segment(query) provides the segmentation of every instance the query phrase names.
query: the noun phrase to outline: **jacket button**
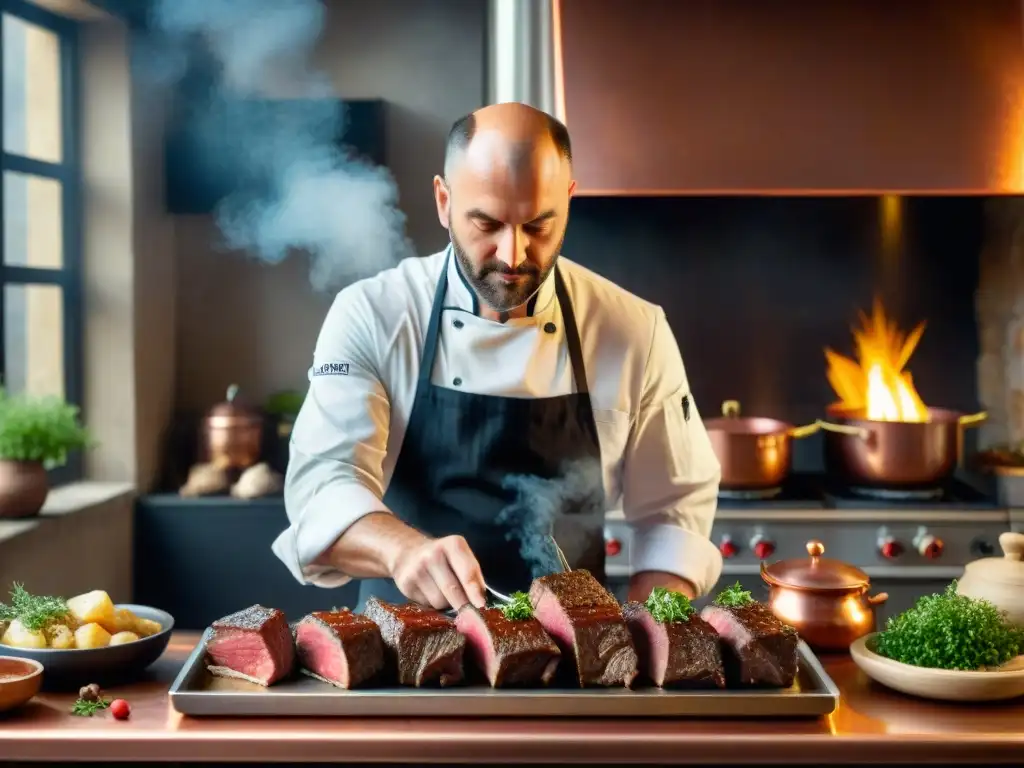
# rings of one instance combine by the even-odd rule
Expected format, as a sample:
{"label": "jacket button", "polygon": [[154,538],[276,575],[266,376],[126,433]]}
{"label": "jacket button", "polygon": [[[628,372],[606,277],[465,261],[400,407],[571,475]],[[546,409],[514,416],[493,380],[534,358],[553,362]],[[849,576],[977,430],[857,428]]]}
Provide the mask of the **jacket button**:
{"label": "jacket button", "polygon": [[549,334],[555,333],[557,329],[555,323],[549,322],[544,325],[544,331]]}
{"label": "jacket button", "polygon": [[462,379],[458,377],[455,377],[453,381],[453,385],[456,386],[461,386],[462,384]]}
{"label": "jacket button", "polygon": [[455,319],[453,322],[453,326],[457,329],[461,329],[464,325],[463,321],[459,319]]}

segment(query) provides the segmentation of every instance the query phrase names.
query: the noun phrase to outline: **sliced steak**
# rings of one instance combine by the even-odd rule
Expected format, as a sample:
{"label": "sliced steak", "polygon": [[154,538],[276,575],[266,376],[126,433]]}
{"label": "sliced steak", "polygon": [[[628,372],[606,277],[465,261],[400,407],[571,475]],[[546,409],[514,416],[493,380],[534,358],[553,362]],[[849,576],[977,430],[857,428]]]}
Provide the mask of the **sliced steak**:
{"label": "sliced steak", "polygon": [[530,599],[537,619],[566,655],[574,658],[579,686],[630,686],[637,674],[637,655],[617,601],[587,570],[580,569],[535,579],[530,590]]}
{"label": "sliced steak", "polygon": [[295,662],[295,650],[292,634],[283,612],[257,604],[246,609],[215,621],[212,625],[213,632],[206,646],[208,670],[216,676],[242,679],[264,686],[269,686],[292,673]]}
{"label": "sliced steak", "polygon": [[460,610],[455,621],[456,627],[466,638],[470,657],[484,674],[493,688],[529,685],[548,685],[556,670],[561,656],[559,648],[535,618],[511,620],[498,608],[478,609],[469,604]]}
{"label": "sliced steak", "polygon": [[336,610],[313,612],[302,619],[294,628],[297,656],[303,672],[344,689],[354,688],[371,679],[384,668],[384,648],[379,628],[373,621],[346,608]]}
{"label": "sliced steak", "polygon": [[445,686],[457,684],[463,680],[463,659],[465,647],[465,637],[457,631],[454,621],[434,610],[414,603],[395,605],[371,597],[366,603],[365,615],[378,625],[385,648],[385,659],[396,675],[399,684],[419,687],[434,684]]}
{"label": "sliced steak", "polygon": [[641,672],[658,687],[699,688],[725,688],[725,677],[719,636],[714,628],[695,614],[684,620],[663,623],[655,620],[645,605],[637,602],[628,602],[623,607],[623,614],[633,638]]}
{"label": "sliced steak", "polygon": [[729,607],[712,604],[703,609],[701,617],[717,631],[722,641],[724,663],[727,681],[733,685],[789,688],[795,680],[798,664],[798,635],[794,629],[784,624],[763,604],[755,602],[739,607]]}

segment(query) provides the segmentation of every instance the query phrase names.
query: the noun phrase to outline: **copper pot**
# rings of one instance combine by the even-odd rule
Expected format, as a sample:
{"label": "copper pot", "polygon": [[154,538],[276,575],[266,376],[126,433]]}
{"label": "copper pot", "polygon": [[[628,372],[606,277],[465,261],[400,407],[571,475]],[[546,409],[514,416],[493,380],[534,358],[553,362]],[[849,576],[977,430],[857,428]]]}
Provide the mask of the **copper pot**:
{"label": "copper pot", "polygon": [[800,428],[776,419],[761,417],[741,417],[741,404],[733,399],[722,403],[722,417],[705,421],[705,426],[722,471],[720,487],[727,490],[761,490],[780,486],[790,473],[792,461],[792,440],[808,436],[818,430],[817,423]]}
{"label": "copper pot", "polygon": [[202,454],[206,461],[226,470],[242,470],[259,463],[261,456],[264,418],[259,411],[246,405],[237,399],[239,389],[236,384],[228,388],[226,401],[213,407],[204,419],[201,430]]}
{"label": "copper pot", "polygon": [[879,421],[863,418],[863,412],[832,405],[827,409],[828,421],[818,421],[825,433],[825,462],[828,473],[850,485],[892,488],[932,487],[949,478],[960,464],[962,456],[962,429],[982,423],[987,417],[985,411],[967,416],[951,410],[935,408],[928,409],[929,420],[924,422]]}
{"label": "copper pot", "polygon": [[762,560],[761,577],[769,587],[769,607],[780,620],[796,629],[801,637],[814,649],[825,651],[846,651],[853,641],[876,630],[875,607],[888,599],[886,592],[868,597],[870,579],[862,570],[839,561],[823,558],[824,546],[820,541],[812,540],[806,546],[810,559],[796,558],[767,566]]}

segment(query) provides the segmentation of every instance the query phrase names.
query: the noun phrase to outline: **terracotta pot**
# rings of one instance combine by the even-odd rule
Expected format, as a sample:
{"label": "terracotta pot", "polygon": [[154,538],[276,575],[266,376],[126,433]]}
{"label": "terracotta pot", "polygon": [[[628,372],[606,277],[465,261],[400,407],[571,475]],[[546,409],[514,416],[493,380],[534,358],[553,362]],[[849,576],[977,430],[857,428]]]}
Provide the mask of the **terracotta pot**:
{"label": "terracotta pot", "polygon": [[22,518],[34,516],[39,513],[45,502],[49,490],[47,474],[42,464],[38,462],[27,462],[0,460],[0,518]]}
{"label": "terracotta pot", "polygon": [[769,607],[780,620],[796,629],[811,648],[824,651],[846,651],[854,641],[875,631],[876,627],[875,607],[888,599],[886,593],[868,597],[869,577],[860,569],[836,560],[823,558],[824,547],[821,542],[813,540],[807,543],[808,558],[797,558],[776,563],[770,566],[761,563],[761,577],[770,587]]}

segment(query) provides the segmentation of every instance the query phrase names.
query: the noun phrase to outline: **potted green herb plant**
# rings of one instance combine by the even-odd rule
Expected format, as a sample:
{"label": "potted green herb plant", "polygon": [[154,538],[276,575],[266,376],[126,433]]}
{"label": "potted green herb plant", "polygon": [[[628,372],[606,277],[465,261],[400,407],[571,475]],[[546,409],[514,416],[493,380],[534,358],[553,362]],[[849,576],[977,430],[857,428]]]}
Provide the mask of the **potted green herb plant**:
{"label": "potted green herb plant", "polygon": [[65,464],[70,451],[86,448],[92,443],[89,434],[80,422],[78,408],[57,397],[33,397],[26,395],[13,395],[0,387],[0,517],[17,518],[33,516],[41,510],[49,491],[46,470]]}

